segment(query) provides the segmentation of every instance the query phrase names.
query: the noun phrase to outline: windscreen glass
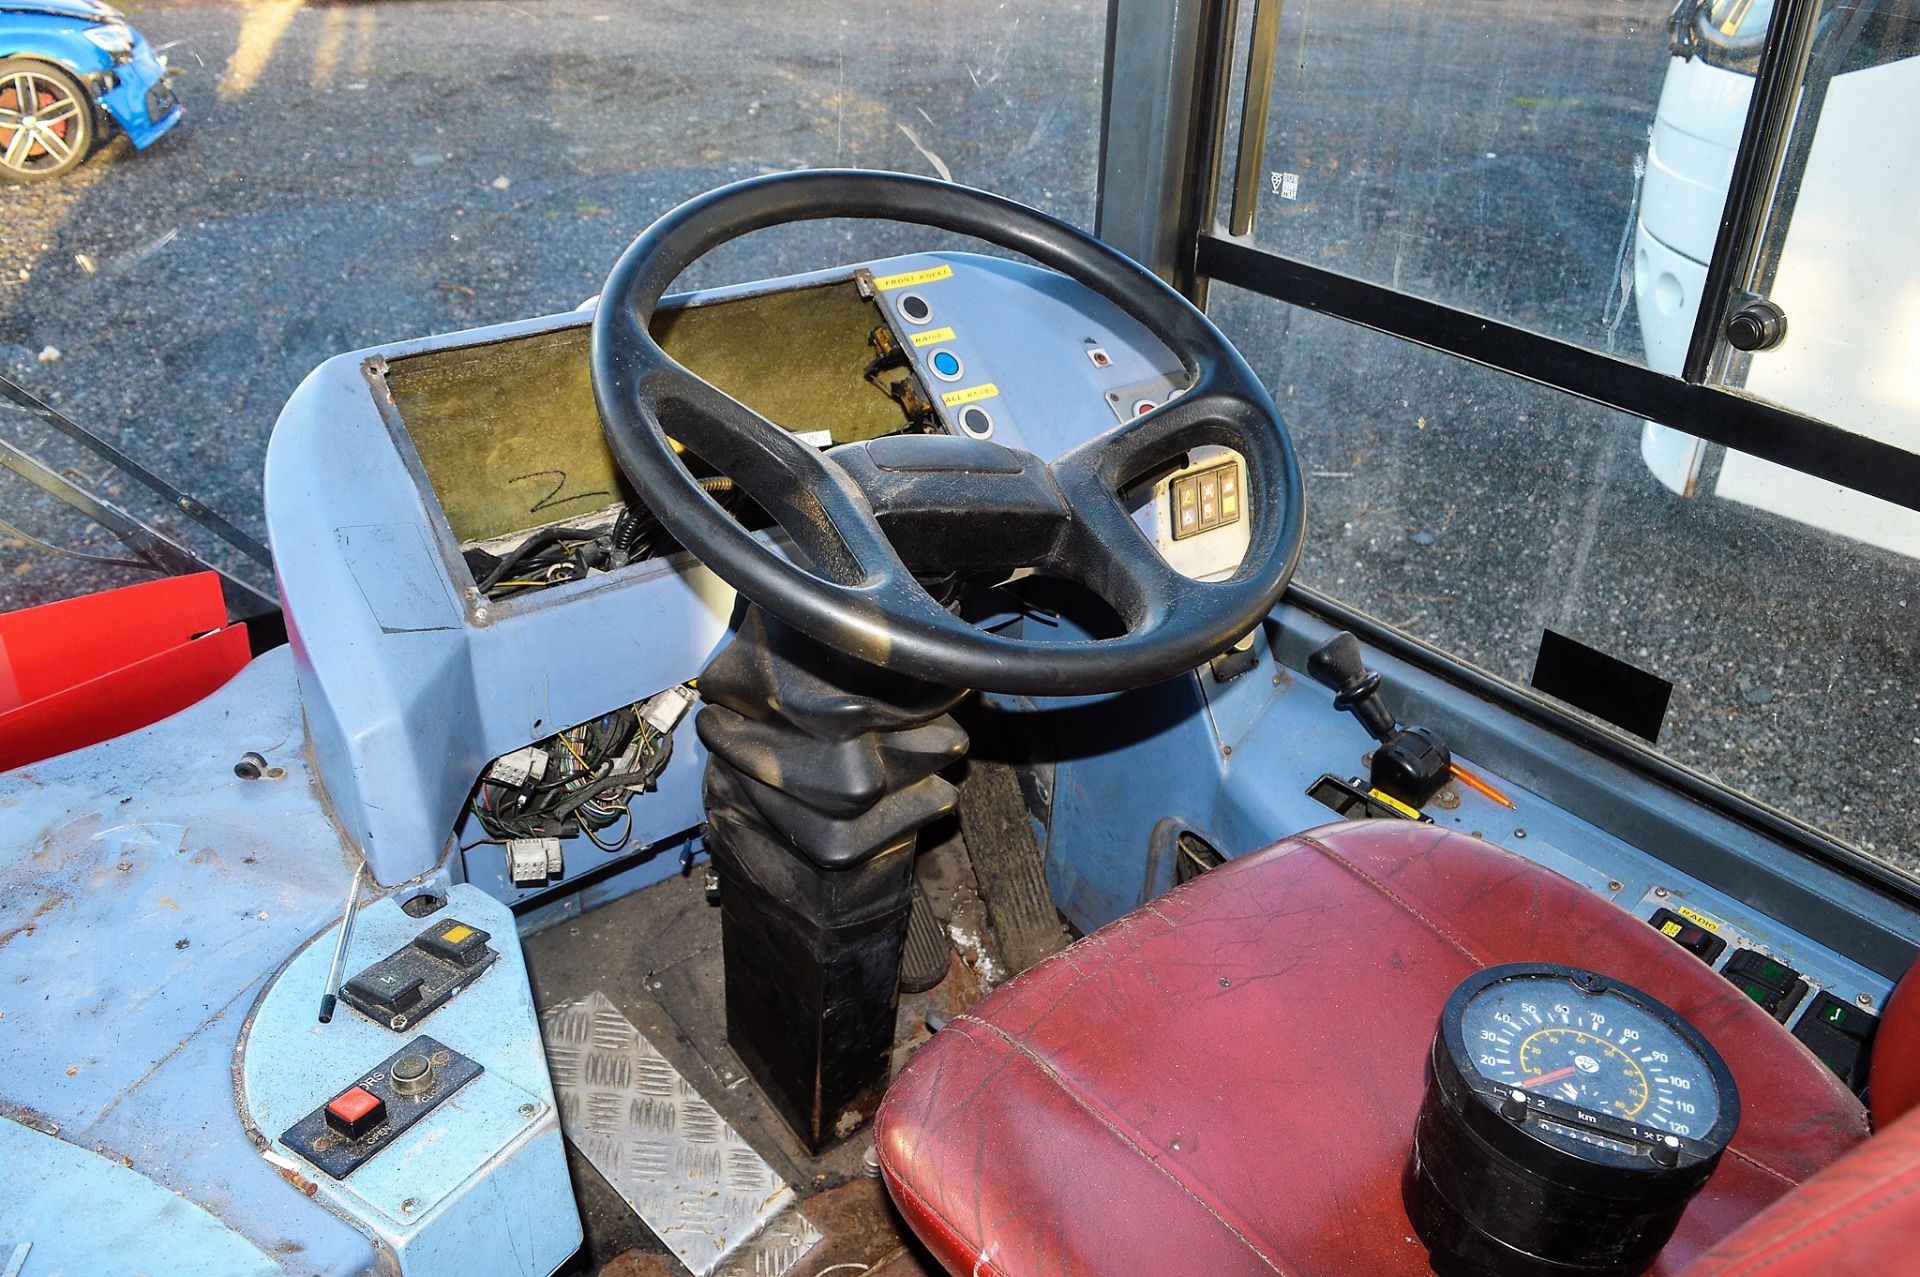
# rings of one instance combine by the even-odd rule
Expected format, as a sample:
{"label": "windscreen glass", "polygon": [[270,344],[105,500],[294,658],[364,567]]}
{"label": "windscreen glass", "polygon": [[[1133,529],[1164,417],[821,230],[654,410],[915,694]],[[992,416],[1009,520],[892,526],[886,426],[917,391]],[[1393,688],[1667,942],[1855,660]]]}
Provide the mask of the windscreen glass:
{"label": "windscreen glass", "polygon": [[[1520,5],[1493,0],[1439,0],[1427,4],[1281,5],[1271,88],[1247,88],[1269,108],[1253,161],[1251,243],[1295,259],[1670,372],[1685,349],[1685,328],[1662,310],[1651,333],[1634,291],[1635,254],[1660,219],[1697,223],[1709,249],[1725,194],[1711,179],[1732,156],[1715,149],[1723,137],[1738,138],[1753,81],[1733,76],[1706,102],[1674,96],[1669,81],[1686,70],[1671,50],[1673,5],[1665,0],[1606,0]],[[1678,194],[1657,191],[1648,138],[1663,110],[1706,149],[1679,158]],[[1675,198],[1685,207],[1655,209],[1656,200]]]}
{"label": "windscreen glass", "polygon": [[[1006,194],[1086,227],[1094,214],[1105,5],[1098,0],[962,0],[937,6],[880,0],[702,3],[685,0],[373,0],[366,2],[156,0],[107,22],[68,18],[67,52],[99,66],[94,79],[0,69],[0,153],[15,163],[0,240],[0,375],[102,436],[254,538],[262,534],[261,463],[277,412],[301,379],[323,360],[361,347],[574,309],[595,294],[618,253],[662,211],[709,188],[754,174],[838,166],[933,174]],[[154,561],[141,527],[192,542],[197,551],[271,592],[271,573],[33,413],[0,399],[0,611],[151,576]],[[747,240],[688,275],[692,286],[814,270],[941,243],[906,227],[833,223]],[[67,503],[77,493],[121,531],[117,536]],[[0,12],[0,32],[28,22]]]}
{"label": "windscreen glass", "polygon": [[[1543,631],[1551,630],[1671,682],[1671,698],[1654,745],[1680,763],[1909,872],[1920,870],[1920,825],[1911,800],[1920,778],[1920,560],[1733,501],[1669,491],[1646,466],[1642,422],[1512,377],[1216,283],[1209,311],[1270,387],[1302,454],[1309,527],[1297,580],[1522,687],[1532,680]],[[1740,457],[1714,458],[1709,477]]]}

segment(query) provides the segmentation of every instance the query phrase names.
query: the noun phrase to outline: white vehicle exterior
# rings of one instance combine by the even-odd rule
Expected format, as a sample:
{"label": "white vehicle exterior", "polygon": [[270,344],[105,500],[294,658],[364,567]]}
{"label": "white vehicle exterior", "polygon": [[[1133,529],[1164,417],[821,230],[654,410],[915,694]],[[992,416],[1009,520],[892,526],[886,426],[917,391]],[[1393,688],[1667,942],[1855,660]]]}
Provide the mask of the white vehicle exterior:
{"label": "white vehicle exterior", "polygon": [[[1920,201],[1920,177],[1908,160],[1920,147],[1920,58],[1908,58],[1838,74],[1830,83],[1769,297],[1789,318],[1782,344],[1750,358],[1745,391],[1885,441],[1920,451],[1920,310],[1899,286],[1920,240],[1912,211]],[[1636,229],[1635,296],[1647,362],[1655,371],[1680,375],[1698,309],[1754,82],[1753,75],[1702,56],[1677,55],[1669,65],[1651,136],[1646,180]],[[1711,493],[1886,549],[1920,558],[1920,514],[1731,450],[1721,449]],[[1710,447],[1706,441],[1650,421],[1643,427],[1642,459],[1663,485],[1681,496],[1699,496]],[[1766,1],[1716,0],[1708,15],[1730,18],[1755,52],[1772,5]],[[1695,18],[1686,4],[1675,23]]]}

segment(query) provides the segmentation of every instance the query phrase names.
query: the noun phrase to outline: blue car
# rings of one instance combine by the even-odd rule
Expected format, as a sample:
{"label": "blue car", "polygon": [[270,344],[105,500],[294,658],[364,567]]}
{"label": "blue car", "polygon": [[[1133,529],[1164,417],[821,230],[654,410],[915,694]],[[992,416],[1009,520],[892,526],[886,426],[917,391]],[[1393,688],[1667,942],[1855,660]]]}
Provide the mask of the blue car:
{"label": "blue car", "polygon": [[136,148],[143,149],[178,122],[183,113],[163,65],[146,40],[116,9],[100,0],[0,0],[0,179],[20,182],[59,177],[80,165],[111,126],[125,133]]}

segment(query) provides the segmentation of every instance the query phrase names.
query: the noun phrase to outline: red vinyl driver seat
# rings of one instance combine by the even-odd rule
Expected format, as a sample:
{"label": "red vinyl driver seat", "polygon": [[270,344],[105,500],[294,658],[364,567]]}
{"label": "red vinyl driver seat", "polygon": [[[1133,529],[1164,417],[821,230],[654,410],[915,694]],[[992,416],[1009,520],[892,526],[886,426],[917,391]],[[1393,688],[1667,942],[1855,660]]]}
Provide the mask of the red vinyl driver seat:
{"label": "red vinyl driver seat", "polygon": [[1431,1271],[1402,1205],[1400,1183],[1425,1082],[1426,1057],[1445,997],[1463,977],[1491,964],[1536,960],[1588,967],[1642,988],[1687,1017],[1725,1056],[1738,1086],[1743,1117],[1721,1166],[1690,1207],[1655,1271],[1673,1275],[1867,1137],[1863,1106],[1810,1052],[1728,982],[1637,918],[1552,872],[1470,836],[1397,820],[1329,826],[1233,861],[1146,905],[1037,966],[941,1029],[895,1081],[875,1121],[884,1178],[909,1224],[949,1272],[975,1277],[1177,1277],[1394,1277]]}

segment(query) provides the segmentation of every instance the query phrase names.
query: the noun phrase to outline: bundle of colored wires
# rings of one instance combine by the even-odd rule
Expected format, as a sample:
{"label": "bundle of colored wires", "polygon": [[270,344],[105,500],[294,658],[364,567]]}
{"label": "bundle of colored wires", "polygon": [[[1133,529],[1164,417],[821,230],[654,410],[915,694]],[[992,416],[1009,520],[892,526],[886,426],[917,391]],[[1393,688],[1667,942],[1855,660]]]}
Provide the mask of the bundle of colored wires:
{"label": "bundle of colored wires", "polygon": [[[470,804],[488,843],[543,837],[568,837],[578,830],[605,851],[619,851],[632,836],[631,799],[652,787],[670,758],[673,741],[641,720],[637,706],[629,706],[560,733],[531,747],[545,756],[545,767],[512,781],[496,774],[496,767],[480,778]],[[618,825],[618,837],[602,837]]]}

